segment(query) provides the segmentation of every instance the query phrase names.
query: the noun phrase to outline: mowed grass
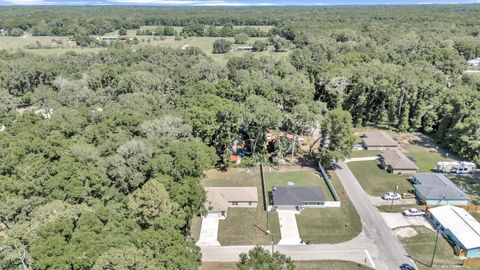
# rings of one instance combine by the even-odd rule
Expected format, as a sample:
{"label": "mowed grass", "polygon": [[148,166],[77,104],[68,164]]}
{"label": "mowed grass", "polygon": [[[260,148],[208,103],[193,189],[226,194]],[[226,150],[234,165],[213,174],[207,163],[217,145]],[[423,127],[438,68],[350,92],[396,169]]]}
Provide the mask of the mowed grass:
{"label": "mowed grass", "polygon": [[359,182],[365,191],[369,194],[373,196],[380,196],[384,193],[393,191],[398,184],[399,189],[396,191],[399,193],[404,193],[415,189],[407,179],[408,175],[398,175],[389,173],[382,169],[378,166],[377,161],[360,161],[358,162],[352,162],[348,163],[348,166]]}
{"label": "mowed grass", "polygon": [[[244,169],[231,169],[227,172],[222,172],[215,170],[207,171],[207,176],[203,183],[204,186],[222,186],[226,187],[251,186],[256,186],[258,190],[258,204],[257,208],[229,208],[226,219],[220,221],[219,225],[218,240],[221,245],[267,245],[271,243],[271,236],[266,234],[267,228],[267,213],[263,208],[263,200],[260,177],[260,172],[258,166],[248,171]],[[280,240],[280,232],[277,213],[268,213],[268,223],[270,231],[273,233],[275,244]]]}
{"label": "mowed grass", "polygon": [[191,221],[190,226],[190,235],[193,239],[195,243],[197,241],[199,240],[200,230],[201,230],[202,218],[199,216],[194,216]]}
{"label": "mowed grass", "polygon": [[[9,51],[15,51],[20,49],[34,54],[41,55],[56,55],[61,54],[72,51],[79,53],[96,53],[106,48],[86,48],[76,47],[75,42],[69,41],[67,37],[55,36],[28,36],[20,37],[0,36],[0,50],[5,49]],[[51,45],[57,47],[53,48],[46,48],[32,49],[26,48],[30,45],[36,45],[37,41],[44,46]],[[54,44],[52,40],[62,41],[63,44]]]}
{"label": "mowed grass", "polygon": [[[302,270],[366,270],[371,268],[351,262],[345,261],[339,261],[325,260],[323,261],[294,261],[295,269]],[[236,262],[203,262],[199,269],[200,270],[232,270],[236,269]]]}
{"label": "mowed grass", "polygon": [[364,157],[368,157],[375,156],[379,155],[381,151],[379,150],[361,150],[359,151],[352,151],[351,155],[350,156],[351,158]]}
{"label": "mowed grass", "polygon": [[[337,243],[347,241],[355,237],[361,232],[362,226],[360,218],[354,206],[347,196],[345,191],[334,171],[330,171],[331,181],[341,201],[341,208],[328,208],[306,209],[302,210],[301,214],[297,215],[296,216],[298,226],[300,235],[303,240],[311,241],[311,243]],[[318,268],[322,270],[327,268]]]}
{"label": "mowed grass", "polygon": [[330,191],[325,181],[316,170],[317,169],[306,169],[298,171],[286,172],[265,172],[267,191],[270,193],[274,185],[286,186],[290,182],[294,183],[294,186],[318,186],[322,188],[325,198],[325,200],[330,201],[334,200],[333,196]]}
{"label": "mowed grass", "polygon": [[405,144],[400,146],[407,151],[405,155],[413,158],[415,163],[419,169],[418,172],[424,173],[428,173],[435,172],[434,168],[435,169],[437,162],[449,160],[448,158],[444,157],[441,153],[437,152],[430,152],[428,148],[413,144]]}
{"label": "mowed grass", "polygon": [[[442,236],[439,237],[436,253],[434,264],[432,268],[429,267],[431,262],[435,242],[436,234],[424,227],[416,227],[418,235],[408,238],[402,240],[407,252],[416,263],[419,269],[457,269],[462,263],[462,260],[458,259],[454,254],[454,250]],[[471,267],[469,268],[458,268],[459,269],[480,269]]]}

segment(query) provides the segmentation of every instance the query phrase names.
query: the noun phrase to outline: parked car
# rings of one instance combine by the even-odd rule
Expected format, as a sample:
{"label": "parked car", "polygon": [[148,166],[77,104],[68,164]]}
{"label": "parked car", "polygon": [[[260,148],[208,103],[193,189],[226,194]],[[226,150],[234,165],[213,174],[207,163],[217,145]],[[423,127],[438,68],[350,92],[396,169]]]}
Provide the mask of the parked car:
{"label": "parked car", "polygon": [[404,193],[402,194],[401,195],[402,199],[413,199],[415,198],[415,194],[409,193]]}
{"label": "parked car", "polygon": [[400,200],[401,198],[400,194],[392,192],[387,192],[389,193],[386,193],[382,195],[382,199],[387,200]]}
{"label": "parked car", "polygon": [[425,212],[415,208],[409,208],[411,209],[406,209],[408,210],[403,211],[403,215],[406,216],[424,216],[426,213]]}
{"label": "parked car", "polygon": [[415,270],[415,269],[412,265],[408,264],[404,263],[406,264],[402,264],[400,267],[401,270]]}

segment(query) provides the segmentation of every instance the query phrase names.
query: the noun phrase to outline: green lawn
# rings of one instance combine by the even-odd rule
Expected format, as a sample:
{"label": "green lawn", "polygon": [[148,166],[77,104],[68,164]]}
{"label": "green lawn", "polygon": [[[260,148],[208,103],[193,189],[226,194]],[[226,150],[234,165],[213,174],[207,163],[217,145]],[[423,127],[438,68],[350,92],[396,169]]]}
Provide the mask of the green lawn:
{"label": "green lawn", "polygon": [[283,172],[270,172],[266,171],[265,174],[267,190],[270,191],[274,185],[286,185],[290,182],[293,182],[295,186],[320,186],[324,193],[325,199],[329,201],[334,200],[333,196],[329,190],[327,185],[323,178],[319,174],[315,169],[306,169],[301,171]]}
{"label": "green lawn", "polygon": [[378,150],[363,150],[359,151],[352,151],[351,155],[349,156],[352,158],[360,157],[364,157],[377,156],[382,151]]}
{"label": "green lawn", "polygon": [[190,235],[194,240],[195,242],[199,240],[199,238],[201,227],[202,219],[200,216],[196,216],[192,218],[190,226]]}
{"label": "green lawn", "polygon": [[[453,248],[449,244],[444,238],[440,236],[439,239],[433,268],[429,268],[433,252],[436,235],[435,233],[423,227],[415,227],[419,235],[409,238],[403,239],[402,241],[408,253],[416,262],[419,269],[450,269],[458,267],[462,262],[462,260],[458,259],[454,254]],[[468,268],[459,268],[462,269],[480,269],[479,268]]]}
{"label": "green lawn", "polygon": [[349,240],[358,235],[361,231],[362,226],[360,218],[353,205],[346,194],[339,180],[333,171],[331,174],[331,181],[341,200],[341,208],[335,208],[304,209],[301,214],[296,215],[298,225],[301,238],[305,240],[309,240],[313,243],[337,243]]}
{"label": "green lawn", "polygon": [[[263,210],[263,199],[261,185],[259,168],[257,167],[249,171],[242,169],[231,169],[227,172],[221,172],[214,170],[207,172],[207,178],[203,180],[203,186],[257,186],[259,199],[257,208],[229,208],[226,219],[220,221],[219,226],[218,241],[223,245],[263,245],[271,243],[271,237],[265,234],[267,227],[267,212]],[[280,232],[277,213],[268,213],[269,219],[269,227],[274,236],[274,241],[277,242],[280,240]]]}
{"label": "green lawn", "polygon": [[352,162],[348,163],[348,166],[351,170],[365,191],[369,194],[375,196],[379,196],[386,192],[394,191],[395,186],[398,185],[399,188],[397,192],[400,193],[404,193],[409,191],[413,189],[413,187],[407,179],[408,175],[397,175],[389,173],[382,169],[377,165],[377,161],[361,161],[359,162]]}
{"label": "green lawn", "polygon": [[441,153],[437,152],[429,152],[427,148],[418,145],[412,144],[406,144],[400,146],[407,151],[404,155],[415,158],[415,163],[419,168],[418,172],[422,172],[427,173],[434,172],[434,168],[436,167],[437,162],[442,161],[448,160],[448,158],[444,157]]}
{"label": "green lawn", "polygon": [[480,173],[477,172],[474,176],[468,175],[448,175],[448,178],[451,180],[459,187],[463,190],[467,192],[471,197],[470,199],[473,203],[480,204]]}
{"label": "green lawn", "polygon": [[[343,261],[334,261],[326,260],[324,261],[295,261],[295,269],[302,270],[366,270],[371,268],[351,262]],[[236,263],[232,262],[205,262],[200,266],[199,270],[231,270],[236,269]]]}

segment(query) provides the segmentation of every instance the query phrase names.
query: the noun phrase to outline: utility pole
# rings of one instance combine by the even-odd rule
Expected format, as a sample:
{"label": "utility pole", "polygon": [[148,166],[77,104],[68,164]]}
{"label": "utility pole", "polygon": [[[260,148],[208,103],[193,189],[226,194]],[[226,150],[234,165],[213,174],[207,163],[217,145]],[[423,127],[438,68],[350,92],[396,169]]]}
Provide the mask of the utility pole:
{"label": "utility pole", "polygon": [[297,135],[295,134],[294,133],[293,138],[292,150],[291,157],[291,163],[293,164],[294,161],[293,160],[294,157],[295,143]]}
{"label": "utility pole", "polygon": [[[391,203],[390,212],[392,212],[394,200],[392,197]],[[397,192],[399,187],[398,184],[397,184],[394,189],[394,193],[396,193]]]}
{"label": "utility pole", "polygon": [[433,266],[434,260],[436,253],[437,245],[440,233],[438,227],[436,230],[437,234],[436,232],[436,238],[433,252],[432,259],[430,264],[430,268],[434,267]]}

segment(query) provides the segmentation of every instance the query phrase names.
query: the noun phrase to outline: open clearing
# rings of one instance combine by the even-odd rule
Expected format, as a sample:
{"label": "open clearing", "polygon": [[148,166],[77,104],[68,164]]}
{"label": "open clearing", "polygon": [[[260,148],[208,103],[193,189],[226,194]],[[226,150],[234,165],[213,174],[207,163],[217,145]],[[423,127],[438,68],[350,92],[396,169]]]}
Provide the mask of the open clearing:
{"label": "open clearing", "polygon": [[408,175],[397,175],[389,173],[382,169],[378,166],[377,161],[360,161],[358,162],[352,162],[348,163],[348,166],[359,182],[365,191],[369,194],[375,196],[380,196],[384,193],[394,191],[397,184],[399,188],[397,192],[402,193],[407,192],[414,189],[411,184],[407,179]]}
{"label": "open clearing", "polygon": [[[281,59],[286,59],[290,52],[274,52],[272,46],[268,47],[267,51],[261,52],[237,51],[236,48],[240,46],[245,46],[246,44],[232,44],[232,50],[224,54],[212,54],[213,42],[222,37],[189,37],[176,41],[174,36],[170,36],[163,38],[159,36],[136,36],[136,30],[127,30],[128,36],[137,37],[140,42],[132,47],[137,49],[144,46],[156,46],[176,48],[178,49],[187,47],[198,47],[215,61],[222,64],[226,64],[229,58],[233,57],[237,57],[249,54],[258,57],[264,56],[271,57],[276,60]],[[12,51],[20,49],[36,54],[41,55],[61,54],[72,51],[79,53],[95,53],[107,49],[102,47],[94,48],[87,48],[77,47],[75,41],[71,41],[68,37],[62,36],[36,36],[26,35],[22,37],[0,36],[0,50],[4,49]],[[247,44],[251,44],[256,40],[266,40],[269,38],[263,37],[253,37],[248,40]],[[258,28],[264,31],[270,30],[273,26],[252,26],[252,28]],[[51,46],[55,48],[28,48],[28,46],[33,46],[39,43],[43,46]],[[105,34],[105,36],[118,35],[118,30],[113,32]],[[158,26],[142,26],[141,29],[155,28]],[[173,27],[179,33],[182,31],[183,27]],[[234,37],[225,37],[225,40],[234,41]],[[236,28],[245,26],[234,26]]]}
{"label": "open clearing", "polygon": [[[327,260],[323,261],[295,261],[294,263],[296,267],[295,269],[302,270],[333,270],[331,269],[340,270],[366,270],[371,268],[351,262],[343,261],[332,261]],[[236,263],[231,263],[205,262],[200,266],[199,270],[231,270],[236,269]]]}

